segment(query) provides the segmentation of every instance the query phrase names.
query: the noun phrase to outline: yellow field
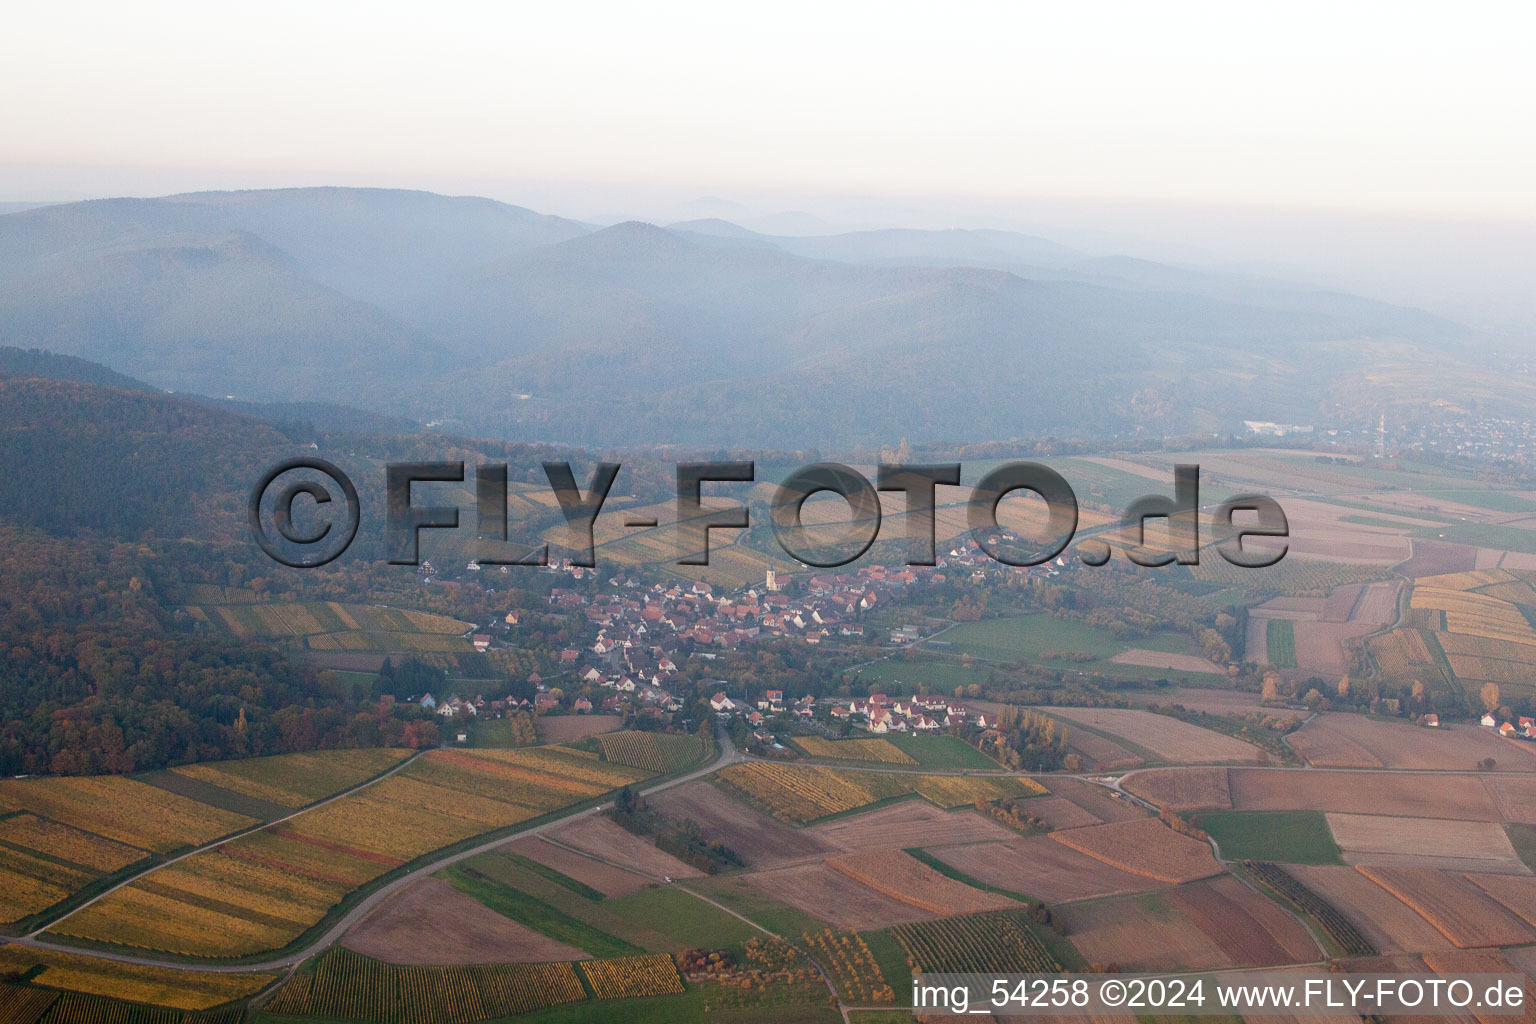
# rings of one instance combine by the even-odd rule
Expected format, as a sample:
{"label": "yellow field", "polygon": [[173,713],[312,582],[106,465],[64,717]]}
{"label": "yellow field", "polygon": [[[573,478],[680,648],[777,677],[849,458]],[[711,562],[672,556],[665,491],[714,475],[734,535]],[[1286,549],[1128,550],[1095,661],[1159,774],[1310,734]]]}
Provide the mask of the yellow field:
{"label": "yellow field", "polygon": [[0,781],[0,802],[118,842],[157,852],[167,852],[183,846],[197,845],[257,823],[254,819],[206,805],[122,776],[105,776],[101,777],[66,777]]}
{"label": "yellow field", "polygon": [[23,813],[0,821],[0,843],[46,854],[101,873],[110,873],[144,858],[147,851],[28,813]]}
{"label": "yellow field", "polygon": [[1448,632],[1536,646],[1536,632],[1517,608],[1505,602],[1479,594],[1422,585],[1415,586],[1410,607],[1444,611]]}
{"label": "yellow field", "polygon": [[391,776],[300,815],[150,873],[53,926],[56,933],[78,938],[196,956],[237,957],[284,947],[317,923],[353,889],[434,850],[586,800],[647,776],[645,772],[548,748],[474,751],[432,750]]}
{"label": "yellow field", "polygon": [[765,805],[774,816],[787,821],[805,823],[886,800],[916,794],[947,810],[999,798],[1044,794],[1047,790],[1032,780],[1008,777],[959,777],[910,774],[886,774],[846,771],[824,766],[752,762],[727,767],[717,774],[720,779],[753,801]]}
{"label": "yellow field", "polygon": [[682,993],[684,987],[672,957],[668,954],[647,955],[603,960],[580,961],[577,965],[597,999],[634,998]]}
{"label": "yellow field", "polygon": [[280,755],[236,761],[208,762],[172,768],[173,772],[231,791],[286,807],[299,808],[340,790],[351,788],[384,771],[410,756],[410,751],[390,748],[367,748]]}
{"label": "yellow field", "polygon": [[0,972],[24,972],[36,967],[44,968],[29,980],[35,985],[187,1010],[202,1010],[254,995],[276,979],[275,975],[255,973],[212,973],[119,963],[81,955],[10,945],[0,947]]}

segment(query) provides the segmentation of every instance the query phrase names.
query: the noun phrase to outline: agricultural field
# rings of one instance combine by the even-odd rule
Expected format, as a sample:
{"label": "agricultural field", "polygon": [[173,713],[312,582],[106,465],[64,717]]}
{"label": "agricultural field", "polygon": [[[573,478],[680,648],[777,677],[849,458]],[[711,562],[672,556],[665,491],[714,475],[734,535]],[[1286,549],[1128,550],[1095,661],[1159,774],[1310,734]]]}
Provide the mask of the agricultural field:
{"label": "agricultural field", "polygon": [[1069,729],[1069,743],[1073,741],[1071,726],[1098,733],[1147,759],[1181,764],[1244,763],[1266,763],[1270,755],[1252,744],[1163,715],[1139,709],[1053,707],[1038,709],[1065,723]]}
{"label": "agricultural field", "polygon": [[467,963],[535,963],[578,959],[588,955],[581,949],[548,937],[498,913],[458,891],[441,878],[429,877],[412,883],[375,907],[343,936],[342,946],[379,961],[402,966],[440,966]]}
{"label": "agricultural field", "polygon": [[719,790],[711,782],[700,780],[647,796],[648,806],[675,822],[695,821],[707,838],[721,842],[740,855],[751,868],[765,868],[837,854],[840,849],[818,836],[813,829],[794,828],[738,800],[722,799]]}
{"label": "agricultural field", "polygon": [[1244,867],[1260,883],[1307,915],[1346,956],[1370,956],[1378,952],[1372,943],[1337,908],[1307,887],[1297,878],[1279,865],[1263,862],[1247,862]]}
{"label": "agricultural field", "polygon": [[[1510,694],[1528,695],[1536,691],[1536,680],[1531,670],[1536,663],[1536,570],[1491,568],[1424,576],[1415,580],[1410,599],[1410,626],[1372,641],[1369,649],[1383,670],[1407,678],[1434,677],[1474,693],[1486,682],[1494,682]],[[1536,537],[1531,531],[1515,530],[1520,534]]]}
{"label": "agricultural field", "polygon": [[1073,901],[1142,891],[1161,884],[1148,876],[1129,872],[1057,842],[1046,836],[1014,839],[1003,842],[944,847],[932,850],[931,854],[957,870],[986,884],[1021,893],[1053,905]]}
{"label": "agricultural field", "polygon": [[171,768],[169,772],[225,790],[291,809],[301,808],[339,791],[354,787],[397,765],[411,754],[410,750],[385,748],[365,748],[349,750],[335,750],[193,764]]}
{"label": "agricultural field", "polygon": [[1398,774],[1325,770],[1269,771],[1234,768],[1228,771],[1234,810],[1318,810],[1331,812],[1494,822],[1505,816],[1493,786],[1526,778],[1522,776],[1477,777],[1472,775]]}
{"label": "agricultural field", "polygon": [[853,931],[866,931],[896,924],[931,919],[935,914],[871,888],[819,861],[742,875],[747,883],[762,896],[785,904],[838,929]]}
{"label": "agricultural field", "polygon": [[827,866],[887,896],[935,914],[973,913],[1015,907],[1016,901],[972,887],[942,874],[899,849],[870,849],[829,859]]}
{"label": "agricultural field", "polygon": [[622,724],[622,717],[615,715],[572,715],[540,716],[537,720],[538,731],[543,742],[557,744],[571,743],[592,736],[618,729]]}
{"label": "agricultural field", "polygon": [[1513,912],[1529,925],[1536,926],[1536,877],[1495,874],[1469,873],[1464,876],[1501,906]]}
{"label": "agricultural field", "polygon": [[1417,912],[1457,947],[1470,948],[1500,945],[1520,945],[1536,940],[1536,934],[1525,923],[1498,904],[1483,891],[1462,877],[1430,868],[1362,866],[1356,869]]}
{"label": "agricultural field", "polygon": [[1343,864],[1343,859],[1322,811],[1230,811],[1201,813],[1197,823],[1218,845],[1224,860],[1275,861],[1288,864]]}
{"label": "agricultural field", "polygon": [[973,843],[1007,841],[1015,836],[1010,830],[973,810],[945,811],[926,803],[907,801],[900,803],[836,818],[804,829],[835,850],[852,851],[876,848],[921,848]]}
{"label": "agricultural field", "polygon": [[257,603],[253,600],[228,603],[191,603],[182,608],[194,619],[242,638],[286,639],[315,651],[377,651],[469,653],[473,648],[463,637],[474,624],[427,612],[339,602]]}
{"label": "agricultural field", "polygon": [[915,765],[919,763],[885,738],[875,738],[832,740],[815,736],[793,737],[789,742],[809,757],[826,759],[847,760],[894,765]]}
{"label": "agricultural field", "polygon": [[1206,843],[1175,832],[1157,819],[1140,819],[1051,833],[1049,838],[1121,870],[1174,884],[1191,881],[1220,873],[1221,869]]}
{"label": "agricultural field", "polygon": [[1426,951],[1451,947],[1450,941],[1412,908],[1352,867],[1326,866],[1289,866],[1284,870],[1340,913],[1378,950],[1385,954]]}
{"label": "agricultural field", "polygon": [[1123,779],[1121,785],[1130,792],[1161,807],[1177,812],[1232,809],[1232,800],[1228,779],[1228,770],[1223,767],[1181,769],[1154,769],[1135,772]]}
{"label": "agricultural field", "polygon": [[1429,729],[1399,719],[1380,719],[1358,714],[1324,713],[1314,717],[1290,736],[1290,744],[1307,763],[1320,767],[1471,770],[1486,758],[1494,758],[1498,771],[1536,771],[1536,746],[1509,742],[1486,728],[1459,725]]}
{"label": "agricultural field", "polygon": [[295,974],[265,1006],[271,1013],[365,1021],[374,1024],[461,1024],[513,1015],[586,999],[586,990],[571,963],[474,965],[445,967],[394,967],[339,948],[324,954],[311,970]]}
{"label": "agricultural field", "polygon": [[1117,964],[1126,970],[1162,970],[1268,966],[1313,961],[1320,957],[1315,943],[1298,922],[1281,907],[1228,875],[1213,880],[1139,895],[1069,905],[1056,911],[1066,926],[1067,936],[1087,961],[1102,965]]}
{"label": "agricultural field", "polygon": [[[1173,633],[1159,633],[1126,641],[1097,626],[1043,614],[1034,614],[962,623],[945,632],[942,639],[952,644],[953,654],[968,655],[980,661],[1008,663],[1022,661],[1095,672],[1118,677],[1139,678],[1149,675],[1144,663],[1150,655],[1190,655],[1188,637]],[[1203,665],[1191,675],[1195,678],[1208,677],[1210,668]],[[1134,661],[1116,660],[1133,650],[1139,653]],[[1179,678],[1186,673],[1167,667],[1162,672]]]}
{"label": "agricultural field", "polygon": [[702,872],[662,851],[647,839],[637,836],[608,818],[596,815],[588,815],[556,826],[547,833],[547,839],[601,861],[619,864],[654,881],[667,877],[680,878],[699,877]]}
{"label": "agricultural field", "polygon": [[1530,870],[1519,859],[1504,829],[1495,823],[1390,817],[1377,815],[1328,813],[1328,824],[1347,864],[1364,865],[1434,867],[1461,870],[1529,874]]}
{"label": "agricultural field", "polygon": [[1245,648],[1246,660],[1269,665],[1295,681],[1316,677],[1333,682],[1348,672],[1350,649],[1362,639],[1394,623],[1398,614],[1400,584],[1394,581],[1339,586],[1321,597],[1276,597],[1250,609]]}
{"label": "agricultural field", "polygon": [[682,993],[684,987],[672,957],[664,953],[643,956],[579,962],[578,968],[596,999],[638,998]]}
{"label": "agricultural field", "polygon": [[887,800],[917,795],[942,808],[957,808],[987,800],[1045,794],[1045,788],[1029,779],[1006,777],[966,777],[894,773],[849,772],[823,766],[753,762],[728,766],[716,776],[729,787],[780,820],[804,824]]}
{"label": "agricultural field", "polygon": [[1061,971],[1062,966],[1036,934],[1022,911],[1002,911],[989,913],[947,917],[939,920],[901,925],[892,928],[891,933],[902,946],[914,970],[938,973],[949,972],[1045,973]]}
{"label": "agricultural field", "polygon": [[519,839],[507,845],[504,850],[560,873],[607,896],[621,896],[644,887],[651,881],[650,876],[600,861],[538,835]]}
{"label": "agricultural field", "polygon": [[942,735],[893,734],[883,737],[902,752],[916,761],[921,768],[939,771],[975,769],[984,770],[995,770],[1000,766],[976,748],[958,737]]}
{"label": "agricultural field", "polygon": [[396,774],[275,826],[253,832],[150,873],[54,925],[53,932],[78,939],[200,957],[238,957],[283,948],[319,922],[352,891],[433,850],[587,800],[644,777],[645,773],[551,748],[519,750],[430,751]]}
{"label": "agricultural field", "polygon": [[690,735],[627,731],[602,733],[598,740],[604,761],[640,769],[654,775],[670,774],[698,761],[703,756],[703,746],[699,737]]}
{"label": "agricultural field", "polygon": [[0,923],[15,923],[50,909],[93,884],[148,858],[204,843],[260,823],[257,819],[190,799],[123,776],[41,778],[0,781],[0,813],[10,815],[0,820]]}
{"label": "agricultural field", "polygon": [[1294,624],[1290,619],[1267,619],[1266,630],[1266,657],[1264,662],[1276,668],[1284,669],[1297,668],[1296,642]]}
{"label": "agricultural field", "polygon": [[0,973],[24,973],[30,985],[185,1010],[204,1010],[252,996],[276,980],[278,975],[261,973],[210,973],[114,962],[77,954],[13,945],[0,946]]}

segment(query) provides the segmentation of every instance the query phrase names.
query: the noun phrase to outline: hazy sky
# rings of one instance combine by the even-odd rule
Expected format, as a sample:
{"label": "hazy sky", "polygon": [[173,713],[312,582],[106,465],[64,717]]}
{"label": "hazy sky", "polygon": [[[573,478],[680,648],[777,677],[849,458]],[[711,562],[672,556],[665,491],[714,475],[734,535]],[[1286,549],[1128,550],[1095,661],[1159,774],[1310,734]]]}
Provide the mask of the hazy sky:
{"label": "hazy sky", "polygon": [[678,196],[763,189],[900,197],[1039,198],[1187,201],[1536,221],[1536,63],[1529,58],[1531,19],[1515,4],[1316,3],[960,3],[584,4],[51,2],[10,7],[0,34],[0,198],[73,190],[100,193],[283,183],[410,184],[450,191],[472,182],[676,188]]}

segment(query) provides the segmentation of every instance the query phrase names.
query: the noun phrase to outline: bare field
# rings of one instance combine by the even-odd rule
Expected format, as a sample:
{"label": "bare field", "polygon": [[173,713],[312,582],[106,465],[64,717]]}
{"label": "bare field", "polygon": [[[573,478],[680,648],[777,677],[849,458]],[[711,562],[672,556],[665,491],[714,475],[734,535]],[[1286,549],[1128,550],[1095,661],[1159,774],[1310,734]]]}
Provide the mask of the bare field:
{"label": "bare field", "polygon": [[397,965],[448,965],[468,963],[531,963],[588,958],[586,952],[545,936],[495,912],[440,879],[430,877],[412,883],[383,902],[350,929],[341,944],[357,952]]}
{"label": "bare field", "polygon": [[1018,902],[1003,896],[978,889],[946,876],[899,849],[868,849],[829,859],[827,866],[877,891],[923,910],[939,914],[965,914],[1018,907]]}
{"label": "bare field", "polygon": [[1237,716],[1255,714],[1284,719],[1300,718],[1309,713],[1305,710],[1279,707],[1266,707],[1260,701],[1258,694],[1234,690],[1183,687],[1164,690],[1151,696],[1128,694],[1133,701],[1181,705],[1190,710],[1222,715]]}
{"label": "bare field", "polygon": [[626,830],[608,818],[597,815],[587,815],[555,828],[547,834],[549,839],[574,848],[593,857],[629,867],[658,881],[664,877],[702,877],[702,872],[657,849],[652,843]]}
{"label": "bare field", "polygon": [[1049,796],[1032,799],[1028,806],[1029,813],[1053,830],[1074,828],[1102,824],[1102,819],[1078,805],[1060,796]]}
{"label": "bare field", "polygon": [[[991,841],[1002,841],[1013,837],[1014,833],[972,810],[947,812],[923,801],[904,801],[898,804],[833,820],[805,830],[837,850],[848,851],[885,847],[908,848],[931,847]],[[1033,809],[1038,800],[1031,800],[1028,806]]]}
{"label": "bare field", "polygon": [[787,904],[841,929],[861,931],[915,921],[933,919],[936,915],[878,892],[818,861],[805,864],[742,876],[754,888],[768,897]]}
{"label": "bare field", "polygon": [[1529,875],[1529,870],[1519,859],[1502,827],[1496,823],[1393,817],[1374,815],[1327,813],[1327,822],[1348,864],[1438,867]]}
{"label": "bare field", "polygon": [[1139,971],[1271,966],[1317,960],[1320,954],[1307,933],[1288,913],[1229,876],[1166,890],[1065,906],[1057,911],[1070,940],[1089,962]]}
{"label": "bare field", "polygon": [[1501,815],[1506,821],[1536,824],[1536,776],[1525,774],[1501,774],[1482,777],[1483,784]]}
{"label": "bare field", "polygon": [[1479,1024],[1530,1024],[1536,1020],[1536,991],[1532,988],[1530,971],[1519,966],[1505,953],[1492,949],[1449,950],[1426,953],[1423,958],[1427,966],[1441,976],[1462,975],[1476,973],[1511,974],[1526,974],[1524,1011],[1517,1015],[1478,1014]]}
{"label": "bare field", "polygon": [[1238,965],[1263,966],[1313,961],[1321,952],[1303,927],[1281,907],[1255,892],[1231,875],[1224,876],[1170,890],[1167,894],[1169,902],[1193,921]]}
{"label": "bare field", "polygon": [[598,861],[534,835],[520,839],[504,847],[507,851],[518,854],[558,871],[611,897],[624,895],[652,884],[653,879],[616,866]]}
{"label": "bare field", "polygon": [[1137,648],[1133,648],[1111,657],[1110,662],[1170,670],[1221,675],[1225,672],[1221,667],[1206,658],[1194,655],[1161,652]]}
{"label": "bare field", "polygon": [[1499,771],[1536,772],[1536,750],[1504,740],[1490,731],[1471,725],[1429,729],[1404,721],[1387,721],[1356,714],[1320,713],[1290,736],[1292,745],[1307,762],[1322,767],[1343,767],[1471,770],[1485,758],[1494,757]]}
{"label": "bare field", "polygon": [[1044,710],[1053,717],[1066,721],[1069,728],[1069,743],[1073,736],[1069,727],[1075,723],[1106,733],[1136,747],[1149,751],[1162,760],[1180,763],[1268,762],[1269,757],[1263,750],[1240,740],[1169,717],[1138,709],[1052,707]]}
{"label": "bare field", "polygon": [[1106,967],[1112,964],[1129,971],[1205,970],[1232,966],[1231,958],[1193,921],[1173,907],[1162,891],[1057,907],[1054,913],[1065,926],[1067,936],[1088,963]]}
{"label": "bare field", "polygon": [[1431,868],[1359,866],[1359,871],[1418,912],[1457,947],[1466,948],[1522,944],[1536,939],[1536,935],[1525,924],[1464,878]]}
{"label": "bare field", "polygon": [[1351,813],[1498,822],[1502,812],[1479,778],[1471,775],[1395,775],[1367,772],[1288,770],[1250,770],[1235,768],[1228,772],[1233,804],[1236,810],[1280,810],[1301,809]]}
{"label": "bare field", "polygon": [[1450,941],[1414,910],[1351,867],[1287,865],[1286,870],[1332,905],[1367,937],[1375,947],[1385,953],[1414,952],[1449,947]]}
{"label": "bare field", "polygon": [[1070,722],[1068,730],[1068,748],[1102,771],[1112,771],[1140,766],[1144,761],[1141,757],[1111,740],[1077,729],[1070,728]]}
{"label": "bare field", "polygon": [[1177,833],[1156,819],[1147,818],[1135,821],[1126,821],[1050,834],[1049,838],[1118,868],[1169,883],[1182,883],[1218,874],[1222,870],[1206,843]]}
{"label": "bare field", "polygon": [[723,794],[708,782],[696,781],[647,797],[650,806],[673,820],[681,821],[690,819],[698,823],[707,839],[722,841],[753,867],[766,867],[830,855],[841,851],[812,830],[796,830],[776,821]]}
{"label": "bare field", "polygon": [[1074,804],[1105,822],[1140,819],[1147,816],[1140,808],[1128,801],[1116,797],[1104,787],[1070,778],[1050,778],[1047,784],[1050,792]]}
{"label": "bare field", "polygon": [[1013,839],[1004,843],[949,847],[932,851],[935,856],[977,880],[1026,895],[1052,904],[1144,890],[1158,885],[1155,880],[1117,868],[1043,836]]}
{"label": "bare field", "polygon": [[537,726],[543,740],[548,743],[565,743],[617,729],[623,724],[622,716],[604,715],[573,715],[543,716],[537,719]]}
{"label": "bare field", "polygon": [[1232,809],[1232,798],[1228,780],[1228,769],[1220,767],[1184,769],[1155,769],[1136,772],[1122,780],[1122,787],[1133,793],[1162,807],[1167,807],[1175,811]]}
{"label": "bare field", "polygon": [[1499,904],[1519,917],[1528,924],[1536,926],[1536,877],[1501,874],[1468,873],[1465,877]]}

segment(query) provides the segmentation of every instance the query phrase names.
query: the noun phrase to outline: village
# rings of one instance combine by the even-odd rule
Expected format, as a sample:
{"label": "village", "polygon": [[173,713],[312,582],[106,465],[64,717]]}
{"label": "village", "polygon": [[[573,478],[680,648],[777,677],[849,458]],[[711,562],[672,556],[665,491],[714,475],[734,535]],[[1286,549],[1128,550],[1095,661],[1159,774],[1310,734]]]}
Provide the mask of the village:
{"label": "village", "polygon": [[[931,567],[866,566],[848,573],[810,575],[789,585],[770,567],[760,585],[727,593],[703,581],[644,584],[633,576],[613,576],[607,582],[614,592],[596,593],[562,585],[551,588],[546,601],[551,614],[580,618],[591,632],[584,645],[559,651],[557,680],[530,673],[533,696],[501,698],[421,695],[420,705],[452,723],[525,711],[538,715],[567,713],[633,716],[665,729],[685,707],[674,683],[689,658],[714,661],[719,655],[765,639],[786,639],[807,645],[884,643],[898,649],[925,641],[925,627],[908,623],[878,632],[867,628],[864,620],[876,609],[896,608],[915,588],[940,583],[959,571],[969,577],[994,565],[973,540],[954,546]],[[741,688],[717,679],[718,688],[707,698],[710,710],[721,719],[743,718],[755,743],[771,744],[774,718],[826,732],[858,728],[877,735],[891,733],[937,734],[967,722],[984,731],[994,727],[986,714],[973,711],[955,698],[934,695],[893,698],[880,692],[865,698],[832,700],[807,694],[789,700],[780,688],[732,697]],[[515,644],[522,613],[514,609],[484,631],[469,635],[475,650],[482,653]],[[580,580],[595,572],[564,560],[547,570]],[[431,582],[437,573],[427,561],[422,568],[423,579]],[[1055,576],[1060,570],[1049,565],[1037,571]]]}

